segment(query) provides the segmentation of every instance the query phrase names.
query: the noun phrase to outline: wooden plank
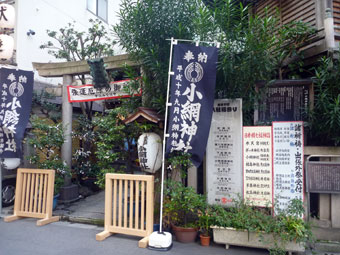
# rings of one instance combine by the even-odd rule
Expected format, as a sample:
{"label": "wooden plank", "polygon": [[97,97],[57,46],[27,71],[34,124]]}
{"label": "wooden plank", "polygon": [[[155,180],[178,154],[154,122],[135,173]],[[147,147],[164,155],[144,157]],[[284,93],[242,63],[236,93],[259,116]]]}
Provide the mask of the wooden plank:
{"label": "wooden plank", "polygon": [[21,204],[22,200],[22,192],[23,178],[23,174],[19,171],[17,172],[16,185],[15,195],[14,208],[14,214],[16,214],[16,212],[20,211]]}
{"label": "wooden plank", "polygon": [[43,204],[42,213],[46,213],[46,203],[47,191],[48,179],[48,175],[46,174],[44,174],[44,185],[43,200]]}
{"label": "wooden plank", "polygon": [[[20,201],[18,198],[18,203],[20,203],[20,209],[16,211],[24,211],[25,194],[27,182],[27,174],[23,173],[18,169],[18,177],[19,175],[21,179],[23,175],[23,183],[21,187],[19,185],[18,193],[21,189],[20,196]],[[16,194],[15,200],[17,200],[17,191]],[[17,185],[16,190],[18,187]]]}
{"label": "wooden plank", "polygon": [[128,219],[127,217],[128,205],[127,207],[128,202],[127,204],[128,198],[128,182],[129,182],[128,180],[124,180],[124,228],[127,228]]}
{"label": "wooden plank", "polygon": [[55,171],[53,170],[48,172],[48,182],[47,197],[45,198],[46,202],[46,211],[45,213],[47,218],[51,218],[52,217],[53,203],[54,184],[55,176]]}
{"label": "wooden plank", "polygon": [[42,213],[25,212],[24,212],[18,212],[17,216],[23,217],[38,218],[45,218],[46,216],[46,214]]}
{"label": "wooden plank", "polygon": [[[115,178],[113,181],[113,221],[112,226],[116,226],[117,224],[117,181]],[[106,178],[112,179],[107,175],[109,174],[106,174]]]}
{"label": "wooden plank", "polygon": [[109,229],[110,232],[122,234],[131,235],[136,236],[145,237],[147,234],[145,230],[125,228],[121,227],[117,227],[111,226]]}
{"label": "wooden plank", "polygon": [[122,192],[123,180],[119,180],[119,192],[118,209],[118,226],[121,227],[122,225],[122,207],[123,203],[122,198]]}
{"label": "wooden plank", "polygon": [[135,182],[135,211],[134,209],[135,213],[135,229],[139,229],[139,182],[137,179]]}
{"label": "wooden plank", "polygon": [[314,4],[314,1],[306,0],[290,0],[288,1],[283,1],[281,7],[281,12],[285,14],[286,14],[295,9],[296,8],[298,8],[307,4]]}
{"label": "wooden plank", "polygon": [[147,198],[146,205],[146,229],[147,235],[150,235],[153,231],[154,210],[154,176],[152,176],[152,181],[151,179],[148,183],[147,181],[147,193],[146,200]]}
{"label": "wooden plank", "polygon": [[298,20],[298,17],[303,15],[307,13],[311,13],[316,19],[315,14],[315,5],[313,2],[309,2],[309,4],[303,5],[299,6],[301,7],[295,6],[288,10],[288,13],[283,13],[282,18],[283,22],[287,21]]}
{"label": "wooden plank", "polygon": [[31,179],[31,174],[29,173],[27,173],[27,183],[26,187],[25,202],[25,207],[24,211],[28,211],[29,207],[28,208],[29,204],[30,189]]}
{"label": "wooden plank", "polygon": [[38,211],[36,212],[41,213],[42,213],[42,197],[43,181],[44,180],[43,177],[45,175],[41,174],[40,173],[39,188],[39,195],[38,202],[39,200],[38,205]]}
{"label": "wooden plank", "polygon": [[47,217],[41,220],[38,220],[37,222],[37,226],[43,226],[50,223],[59,221],[60,219],[60,217],[58,216],[55,216],[51,217]]}
{"label": "wooden plank", "polygon": [[152,176],[150,175],[137,175],[121,174],[117,174],[109,173],[107,174],[108,178],[112,179],[127,180],[136,180],[147,181],[152,179]]}
{"label": "wooden plank", "polygon": [[22,218],[22,217],[15,215],[10,215],[12,216],[8,216],[4,218],[4,222],[11,222]]}
{"label": "wooden plank", "polygon": [[145,218],[145,181],[142,181],[141,186],[141,225],[140,229],[145,230],[144,222]]}
{"label": "wooden plank", "polygon": [[39,173],[35,174],[35,183],[34,198],[33,212],[37,212],[38,196],[38,191],[39,181],[38,177],[39,179],[39,174],[37,174]]}
{"label": "wooden plank", "polygon": [[134,181],[132,180],[130,180],[130,198],[129,205],[130,209],[129,216],[129,228],[133,228],[133,197]]}
{"label": "wooden plank", "polygon": [[299,13],[292,17],[284,21],[283,24],[286,24],[292,21],[301,21],[306,22],[306,20],[310,20],[311,17],[314,21],[315,19],[315,15],[311,12],[307,12],[309,13],[306,13],[302,15],[299,14]]}
{"label": "wooden plank", "polygon": [[[105,180],[105,210],[104,225],[106,231],[110,225],[112,225],[112,192],[113,183],[111,179],[107,178]],[[114,220],[113,220],[114,223],[116,221]]]}
{"label": "wooden plank", "polygon": [[[89,73],[89,67],[86,61],[71,61],[67,62],[47,63],[38,63],[36,62],[32,63],[35,70],[37,70],[39,75],[43,77],[61,77],[64,75],[73,75],[84,74]],[[106,66],[106,70],[115,70],[122,69],[126,65],[138,68],[139,64],[129,59],[129,54],[120,55],[105,57],[103,59]]]}
{"label": "wooden plank", "polygon": [[96,235],[96,240],[98,241],[102,241],[113,234],[113,233],[106,230],[101,232],[97,234]]}
{"label": "wooden plank", "polygon": [[147,248],[149,240],[149,236],[145,237],[138,242],[138,247],[141,248]]}
{"label": "wooden plank", "polygon": [[48,169],[36,169],[22,168],[18,168],[20,169],[22,173],[34,173],[45,174],[56,170]]}

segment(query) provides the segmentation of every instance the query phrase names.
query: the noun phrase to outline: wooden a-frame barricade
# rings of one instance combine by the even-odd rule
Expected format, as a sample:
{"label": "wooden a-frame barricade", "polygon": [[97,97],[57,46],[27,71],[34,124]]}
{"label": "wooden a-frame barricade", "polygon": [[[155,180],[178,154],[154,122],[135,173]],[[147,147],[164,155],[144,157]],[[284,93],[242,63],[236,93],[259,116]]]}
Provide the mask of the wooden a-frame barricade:
{"label": "wooden a-frame barricade", "polygon": [[59,216],[52,216],[53,199],[54,185],[55,174],[55,170],[31,169],[19,168],[17,172],[16,191],[15,195],[14,212],[12,216],[5,217],[4,220],[5,222],[9,222],[25,217],[40,218],[42,219],[37,221],[37,226],[45,225],[52,222],[59,221]]}
{"label": "wooden a-frame barricade", "polygon": [[109,236],[116,233],[124,234],[143,237],[143,239],[139,241],[138,245],[141,249],[147,247],[149,235],[153,232],[154,198],[154,176],[148,175],[115,174],[114,174],[106,173],[105,192],[105,208],[104,231],[96,235],[96,240],[101,241],[105,239]]}

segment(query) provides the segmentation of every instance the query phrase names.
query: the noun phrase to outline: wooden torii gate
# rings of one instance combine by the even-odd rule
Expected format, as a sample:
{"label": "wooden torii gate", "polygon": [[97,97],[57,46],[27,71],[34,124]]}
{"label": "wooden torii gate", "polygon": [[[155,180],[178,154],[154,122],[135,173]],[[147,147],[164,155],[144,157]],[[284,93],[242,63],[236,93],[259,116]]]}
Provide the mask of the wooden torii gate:
{"label": "wooden torii gate", "polygon": [[[55,77],[63,77],[62,96],[62,121],[64,129],[65,141],[62,147],[61,154],[63,162],[67,162],[66,163],[71,169],[72,153],[72,141],[71,137],[72,127],[72,115],[73,111],[72,104],[68,100],[67,89],[67,85],[72,85],[74,75],[89,74],[90,70],[86,60],[82,61],[59,62],[55,63],[39,63],[33,62],[33,68],[37,71],[40,76],[48,78]],[[138,64],[130,60],[128,54],[123,54],[125,55],[121,55],[106,57],[103,58],[105,65],[106,70],[115,70],[122,69],[126,65],[134,67],[135,66],[139,66]],[[71,177],[65,177],[65,186],[71,186]]]}

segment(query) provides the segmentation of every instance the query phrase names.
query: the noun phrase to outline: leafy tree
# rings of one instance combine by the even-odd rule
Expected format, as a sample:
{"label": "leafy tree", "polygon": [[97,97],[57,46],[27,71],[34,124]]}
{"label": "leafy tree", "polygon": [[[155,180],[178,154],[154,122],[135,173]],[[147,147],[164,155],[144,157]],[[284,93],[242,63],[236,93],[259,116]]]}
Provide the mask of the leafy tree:
{"label": "leafy tree", "polygon": [[33,136],[28,141],[31,146],[35,149],[35,153],[29,157],[30,163],[41,169],[53,169],[56,171],[55,184],[55,194],[59,193],[59,189],[64,183],[64,179],[66,176],[70,177],[70,172],[66,164],[63,163],[60,157],[60,153],[61,147],[64,142],[64,138],[63,131],[61,123],[57,124],[47,119],[42,119],[35,116],[32,120],[32,130]]}
{"label": "leafy tree", "polygon": [[292,64],[296,63],[299,71],[301,57],[298,50],[304,42],[314,31],[302,22],[294,22],[281,26],[277,17],[269,17],[262,18],[250,15],[248,5],[242,5],[243,1],[221,0],[201,1],[139,0],[141,1],[123,0],[119,15],[121,23],[115,26],[114,30],[119,39],[120,44],[142,65],[146,79],[145,87],[143,91],[145,96],[144,105],[154,107],[159,110],[163,110],[165,106],[165,98],[170,44],[165,40],[171,37],[183,39],[194,39],[202,41],[217,41],[221,43],[218,66],[216,93],[216,98],[243,98],[244,120],[245,124],[252,124],[254,106],[258,96],[255,87],[256,82],[263,80],[280,79],[288,77],[291,70],[297,67]]}
{"label": "leafy tree", "polygon": [[[42,49],[48,49],[48,53],[57,58],[58,59],[64,59],[67,61],[78,61],[114,55],[113,46],[115,45],[115,41],[110,36],[110,32],[103,24],[100,20],[89,19],[90,26],[87,31],[88,32],[79,31],[75,28],[73,23],[69,23],[66,27],[60,28],[59,31],[55,31],[47,30],[47,34],[52,39],[39,47]],[[90,175],[94,175],[97,170],[96,165],[92,162],[90,162],[90,156],[94,149],[94,126],[92,122],[93,114],[93,102],[85,102],[80,104],[84,118],[79,116],[73,137],[80,141],[80,148],[76,150],[73,156],[75,170],[79,173]],[[86,84],[86,75],[79,75],[82,84]]]}
{"label": "leafy tree", "polygon": [[138,124],[138,122],[126,124],[122,121],[126,117],[128,113],[125,108],[119,107],[107,111],[107,114],[102,116],[98,116],[95,123],[97,127],[96,134],[97,141],[96,142],[97,149],[95,153],[98,159],[98,164],[102,172],[98,175],[99,179],[98,183],[102,188],[105,184],[105,174],[109,172],[120,172],[133,173],[135,169],[135,163],[132,162],[136,160],[137,154],[136,147],[137,139],[143,132],[147,132],[156,128],[150,124]]}
{"label": "leafy tree", "polygon": [[323,145],[333,145],[338,146],[340,143],[340,89],[339,85],[340,75],[340,61],[325,57],[320,60],[320,65],[315,68],[314,87],[314,108],[309,112],[310,122],[309,120],[310,128],[310,136],[312,144]]}
{"label": "leafy tree", "polygon": [[[254,107],[259,95],[255,89],[256,82],[261,81],[269,81],[273,79],[278,79],[289,78],[289,74],[291,70],[301,66],[302,55],[298,51],[308,37],[315,31],[303,22],[292,22],[286,25],[281,26],[277,17],[273,16],[267,16],[263,18],[256,16],[249,15],[248,7],[242,4],[232,0],[215,0],[209,2],[208,6],[201,6],[195,21],[197,33],[200,35],[200,40],[216,40],[221,42],[221,47],[219,57],[216,93],[217,98],[243,98],[243,113],[245,126],[253,124],[253,115]],[[297,66],[292,64],[296,62]]]}
{"label": "leafy tree", "polygon": [[145,78],[143,90],[143,102],[144,106],[154,107],[160,111],[164,111],[165,107],[165,97],[167,84],[170,43],[167,39],[173,38],[190,39],[195,37],[195,32],[193,20],[196,14],[200,1],[184,0],[142,0],[138,1],[130,0],[122,0],[119,13],[120,23],[113,28],[121,46],[129,53],[132,58],[140,63],[143,69],[143,74]]}
{"label": "leafy tree", "polygon": [[[57,31],[47,30],[47,34],[52,39],[39,47],[42,49],[48,49],[48,53],[57,58],[58,59],[64,59],[67,61],[75,61],[91,59],[114,55],[113,47],[116,43],[110,36],[109,38],[110,32],[105,27],[101,21],[90,19],[89,21],[91,26],[89,27],[87,32],[76,30],[73,23],[68,23],[67,27],[61,28]],[[86,102],[80,104],[84,115],[90,120],[92,120],[92,110],[93,102]],[[86,82],[85,75],[80,75],[79,78],[84,85]]]}

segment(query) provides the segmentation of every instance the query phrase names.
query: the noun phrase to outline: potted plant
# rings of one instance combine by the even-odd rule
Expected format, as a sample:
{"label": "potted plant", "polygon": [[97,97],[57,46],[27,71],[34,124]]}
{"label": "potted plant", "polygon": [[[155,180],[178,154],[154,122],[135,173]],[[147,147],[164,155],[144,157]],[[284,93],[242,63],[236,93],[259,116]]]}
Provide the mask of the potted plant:
{"label": "potted plant", "polygon": [[169,219],[171,223],[172,229],[175,235],[177,241],[182,242],[191,242],[195,241],[197,235],[198,227],[198,214],[199,210],[204,202],[203,197],[199,194],[196,193],[192,187],[186,187],[180,182],[169,180],[166,183],[164,203],[164,215]]}
{"label": "potted plant", "polygon": [[199,214],[199,222],[198,220],[200,231],[200,242],[202,246],[209,246],[211,237],[210,238],[211,229],[212,228],[210,228],[213,223],[214,218],[213,217],[212,213],[213,213],[212,207],[210,206],[206,203],[204,203],[201,211]]}
{"label": "potted plant", "polygon": [[304,210],[301,200],[292,200],[286,211],[281,211],[276,215],[272,217],[270,208],[260,208],[254,207],[241,200],[236,202],[236,206],[232,208],[223,208],[215,205],[214,210],[212,224],[214,242],[224,244],[229,248],[229,245],[233,245],[268,249],[271,254],[284,254],[287,252],[301,252],[305,251],[305,244],[312,240],[312,233],[309,224],[304,221],[301,217]]}

